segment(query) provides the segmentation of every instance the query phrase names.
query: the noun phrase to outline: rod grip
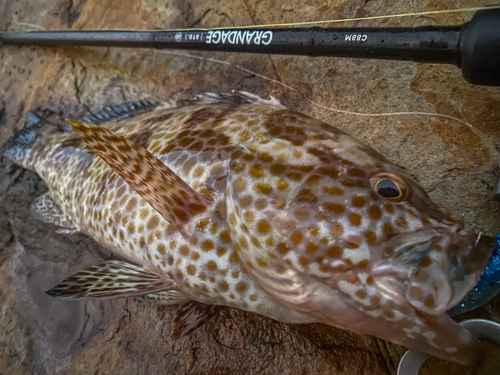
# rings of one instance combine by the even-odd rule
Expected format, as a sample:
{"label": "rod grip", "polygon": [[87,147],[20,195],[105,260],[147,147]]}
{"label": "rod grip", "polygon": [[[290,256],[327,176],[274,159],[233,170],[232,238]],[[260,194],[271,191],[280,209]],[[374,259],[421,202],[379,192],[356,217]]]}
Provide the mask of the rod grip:
{"label": "rod grip", "polygon": [[477,12],[469,23],[465,24],[461,33],[460,42],[460,56],[459,65],[462,69],[463,76],[468,82],[479,85],[500,86],[500,9],[492,9]]}

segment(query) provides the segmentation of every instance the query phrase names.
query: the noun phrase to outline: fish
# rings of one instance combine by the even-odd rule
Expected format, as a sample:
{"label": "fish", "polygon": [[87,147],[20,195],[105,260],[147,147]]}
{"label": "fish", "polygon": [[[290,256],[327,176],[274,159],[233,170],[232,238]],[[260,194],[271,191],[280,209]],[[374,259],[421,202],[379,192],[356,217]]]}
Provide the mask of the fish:
{"label": "fish", "polygon": [[241,309],[289,324],[321,323],[365,335],[370,335],[447,360],[470,365],[481,359],[481,348],[474,337],[446,314],[475,286],[494,248],[488,237],[476,234],[442,212],[423,189],[409,174],[367,145],[331,125],[284,107],[276,98],[265,99],[245,92],[226,94],[205,93],[190,100],[158,102],[131,102],[108,107],[79,121],[67,120],[73,130],[67,132],[34,117],[12,140],[4,154],[22,167],[35,171],[45,181],[50,191],[36,198],[30,210],[35,218],[57,225],[59,233],[84,233],[125,260],[112,260],[78,271],[45,293],[62,300],[136,297],[167,305],[195,303]]}

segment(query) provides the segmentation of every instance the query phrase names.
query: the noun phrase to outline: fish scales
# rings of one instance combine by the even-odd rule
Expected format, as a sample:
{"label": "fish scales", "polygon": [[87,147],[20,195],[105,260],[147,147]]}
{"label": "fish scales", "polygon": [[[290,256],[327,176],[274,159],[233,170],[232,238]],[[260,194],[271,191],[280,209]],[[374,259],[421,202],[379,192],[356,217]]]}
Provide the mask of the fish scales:
{"label": "fish scales", "polygon": [[[363,334],[369,334],[450,360],[471,364],[478,356],[477,343],[468,332],[446,316],[445,311],[457,303],[475,284],[492,248],[475,246],[479,237],[440,212],[422,188],[401,169],[366,145],[328,124],[285,108],[274,99],[264,100],[248,94],[238,94],[242,97],[208,95],[202,100],[178,108],[165,104],[137,117],[103,125],[99,128],[89,124],[70,122],[77,132],[63,133],[48,130],[40,136],[21,165],[36,171],[48,184],[51,197],[73,230],[85,233],[116,253],[173,283],[175,291],[189,299],[205,303],[235,307],[289,323],[321,322]],[[202,203],[199,211],[188,211],[186,202],[195,199]]]}

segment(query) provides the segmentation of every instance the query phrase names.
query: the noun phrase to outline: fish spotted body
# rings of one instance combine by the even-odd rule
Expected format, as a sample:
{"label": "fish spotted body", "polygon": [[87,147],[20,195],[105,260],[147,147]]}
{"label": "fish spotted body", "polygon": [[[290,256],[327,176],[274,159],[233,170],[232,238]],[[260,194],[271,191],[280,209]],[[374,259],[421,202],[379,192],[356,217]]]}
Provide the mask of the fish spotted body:
{"label": "fish spotted body", "polygon": [[[398,167],[361,142],[327,124],[281,106],[275,99],[264,100],[244,92],[226,96],[206,95],[185,106],[161,105],[137,117],[99,126],[70,120],[75,132],[44,131],[27,150],[12,149],[9,156],[23,166],[36,171],[48,185],[51,192],[34,202],[34,215],[73,231],[84,232],[106,247],[141,267],[117,261],[91,268],[70,277],[52,290],[52,295],[63,298],[107,298],[117,296],[146,295],[170,304],[192,300],[208,304],[229,306],[257,313],[287,323],[323,323],[363,334],[369,334],[449,360],[470,364],[479,358],[478,342],[467,332],[444,313],[460,301],[476,283],[492,249],[478,245],[478,237],[440,212],[420,186]],[[379,183],[389,183],[389,190],[379,190]],[[394,189],[401,189],[401,195],[393,198]]]}

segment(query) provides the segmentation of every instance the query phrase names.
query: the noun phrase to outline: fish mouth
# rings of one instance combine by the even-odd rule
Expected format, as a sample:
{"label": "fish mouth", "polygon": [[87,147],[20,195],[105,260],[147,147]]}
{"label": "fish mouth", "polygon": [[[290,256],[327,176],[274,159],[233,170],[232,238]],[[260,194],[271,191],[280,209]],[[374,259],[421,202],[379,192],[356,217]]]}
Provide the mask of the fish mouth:
{"label": "fish mouth", "polygon": [[380,280],[385,279],[383,286],[387,287],[388,275],[392,285],[397,286],[399,297],[404,298],[417,309],[433,315],[442,314],[460,302],[465,296],[477,283],[494,248],[494,240],[490,237],[478,235],[462,229],[452,231],[439,227],[432,227],[418,232],[397,235],[387,242],[395,250],[381,264],[374,267],[372,276]]}

